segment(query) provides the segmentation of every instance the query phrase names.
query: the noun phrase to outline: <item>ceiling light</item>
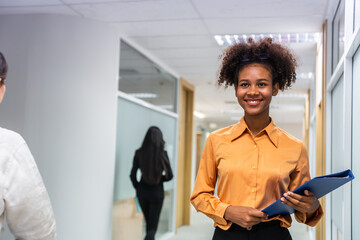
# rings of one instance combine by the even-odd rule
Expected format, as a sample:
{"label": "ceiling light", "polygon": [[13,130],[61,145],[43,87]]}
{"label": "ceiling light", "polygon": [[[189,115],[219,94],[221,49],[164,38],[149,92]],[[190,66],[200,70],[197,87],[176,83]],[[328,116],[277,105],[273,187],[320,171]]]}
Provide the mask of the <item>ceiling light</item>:
{"label": "ceiling light", "polygon": [[[224,46],[224,45],[228,46],[236,42],[246,42],[249,35],[250,36],[255,40],[260,39],[267,37],[268,37],[272,38],[274,42],[289,43],[302,43],[317,42],[320,38],[320,33],[318,32],[315,32],[311,33],[267,33],[253,34],[255,33],[249,34],[244,34],[222,35],[215,35],[214,37],[217,42],[220,46]],[[243,36],[241,40],[239,36]]]}
{"label": "ceiling light", "polygon": [[240,43],[240,40],[238,35],[233,35],[234,38],[236,43]]}
{"label": "ceiling light", "polygon": [[232,39],[234,38],[229,35],[225,35],[225,38],[228,45],[231,45],[232,43]]}
{"label": "ceiling light", "polygon": [[198,118],[203,119],[205,116],[205,114],[195,111],[193,112],[194,116],[196,116]]}
{"label": "ceiling light", "polygon": [[128,93],[128,95],[138,98],[146,99],[153,98],[157,98],[158,96],[157,94],[151,93]]}
{"label": "ceiling light", "polygon": [[223,46],[224,45],[224,41],[222,40],[222,36],[216,35],[214,37],[218,44],[218,45]]}
{"label": "ceiling light", "polygon": [[313,80],[314,76],[315,75],[311,72],[307,72],[309,73],[301,73],[297,74],[297,78],[302,79],[308,79]]}

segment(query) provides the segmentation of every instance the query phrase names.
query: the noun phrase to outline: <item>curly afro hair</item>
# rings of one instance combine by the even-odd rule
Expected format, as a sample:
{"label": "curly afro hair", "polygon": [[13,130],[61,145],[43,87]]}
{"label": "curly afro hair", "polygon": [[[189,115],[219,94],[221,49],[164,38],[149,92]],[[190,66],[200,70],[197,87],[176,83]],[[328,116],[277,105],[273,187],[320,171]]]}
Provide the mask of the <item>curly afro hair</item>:
{"label": "curly afro hair", "polygon": [[245,42],[237,43],[225,49],[220,58],[222,58],[222,62],[218,74],[218,85],[222,85],[224,83],[226,87],[234,85],[237,88],[239,71],[249,64],[256,63],[263,64],[269,68],[273,79],[273,86],[277,83],[279,84],[279,89],[282,90],[289,88],[296,79],[296,73],[295,71],[297,64],[295,57],[287,47],[277,43],[273,43],[272,38],[265,38],[255,42],[251,37]]}

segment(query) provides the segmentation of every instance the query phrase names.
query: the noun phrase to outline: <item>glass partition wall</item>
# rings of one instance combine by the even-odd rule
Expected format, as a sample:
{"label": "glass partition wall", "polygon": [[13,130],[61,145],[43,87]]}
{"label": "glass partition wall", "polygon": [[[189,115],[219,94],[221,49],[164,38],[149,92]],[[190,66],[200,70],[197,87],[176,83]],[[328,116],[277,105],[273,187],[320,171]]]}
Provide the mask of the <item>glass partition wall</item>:
{"label": "glass partition wall", "polygon": [[121,41],[120,65],[118,90],[136,98],[143,100],[159,108],[167,110],[172,112],[176,112],[176,78],[131,46],[125,42]]}
{"label": "glass partition wall", "polygon": [[[139,52],[126,42],[121,41],[120,49],[120,63],[118,93],[117,136],[115,176],[114,185],[113,226],[113,240],[128,239],[143,239],[145,232],[145,222],[139,204],[134,197],[136,194],[129,177],[132,166],[135,151],[140,147],[147,131],[150,126],[156,126],[160,128],[163,134],[165,145],[165,150],[167,151],[172,169],[175,175],[176,171],[177,145],[177,136],[178,116],[176,112],[177,98],[177,79],[151,60]],[[173,180],[164,183],[165,197],[162,208],[156,236],[156,239],[160,239],[174,231],[174,227],[175,197],[174,196],[175,176]],[[139,170],[137,174],[139,181],[141,174]]]}
{"label": "glass partition wall", "polygon": [[360,208],[357,203],[360,199],[360,166],[359,162],[360,150],[359,146],[360,142],[360,129],[359,125],[360,117],[360,52],[359,48],[360,44],[360,19],[359,14],[360,4],[360,0],[335,0],[331,2],[329,21],[327,27],[328,31],[327,42],[327,73],[326,86],[327,90],[326,105],[326,171],[328,174],[348,169],[352,170],[356,178],[350,183],[345,185],[326,196],[326,239],[336,240],[351,239],[360,239],[359,220]]}
{"label": "glass partition wall", "polygon": [[[344,165],[345,145],[344,147],[345,139],[344,133],[345,135],[344,108],[344,80],[342,76],[332,91],[331,114],[332,121],[331,122],[331,131],[332,135],[331,140],[331,171],[332,173],[343,171],[345,166]],[[344,219],[343,215],[344,209],[344,188],[339,188],[331,193],[331,217],[332,239],[336,239],[339,240],[343,239],[344,233]]]}
{"label": "glass partition wall", "polygon": [[[360,177],[360,141],[360,87],[360,48],[359,46],[353,58],[353,75],[352,79],[353,84],[352,88],[353,88],[352,100],[353,104],[352,127],[353,128],[352,135],[352,159],[354,159],[352,162],[352,170],[355,176]],[[360,181],[353,181],[352,186],[352,239],[360,238],[360,230],[359,226],[360,222],[359,215],[360,217],[360,206],[358,203],[360,200]]]}

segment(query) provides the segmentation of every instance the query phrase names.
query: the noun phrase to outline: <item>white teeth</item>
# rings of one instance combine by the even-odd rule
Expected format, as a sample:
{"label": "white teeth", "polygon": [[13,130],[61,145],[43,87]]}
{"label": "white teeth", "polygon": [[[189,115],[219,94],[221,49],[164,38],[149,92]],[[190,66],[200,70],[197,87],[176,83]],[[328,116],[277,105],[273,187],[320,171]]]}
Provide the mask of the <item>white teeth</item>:
{"label": "white teeth", "polygon": [[259,101],[247,101],[250,103],[257,103]]}

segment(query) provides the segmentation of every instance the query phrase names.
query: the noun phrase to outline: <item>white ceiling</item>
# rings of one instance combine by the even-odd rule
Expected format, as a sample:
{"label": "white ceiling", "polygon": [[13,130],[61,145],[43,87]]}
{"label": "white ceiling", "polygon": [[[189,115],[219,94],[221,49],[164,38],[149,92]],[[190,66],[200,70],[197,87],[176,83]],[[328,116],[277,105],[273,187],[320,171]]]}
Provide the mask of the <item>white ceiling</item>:
{"label": "white ceiling", "polygon": [[[329,0],[185,0],[0,0],[0,14],[22,14],[43,13],[73,15],[105,22],[111,25],[129,40],[142,47],[183,78],[195,85],[196,89],[195,102],[195,110],[205,114],[205,122],[216,122],[221,125],[232,123],[231,116],[240,116],[241,114],[235,114],[221,113],[222,109],[239,109],[232,88],[226,89],[215,87],[216,75],[219,65],[218,57],[224,48],[217,45],[213,35],[222,34],[279,33],[312,32],[320,32],[323,21]],[[304,98],[277,98],[271,111],[272,116],[278,121],[295,122],[302,121]],[[315,57],[316,45],[312,43],[290,44],[299,61],[298,76],[315,71]],[[302,93],[307,93],[312,80],[307,78],[300,79],[289,92]]]}

